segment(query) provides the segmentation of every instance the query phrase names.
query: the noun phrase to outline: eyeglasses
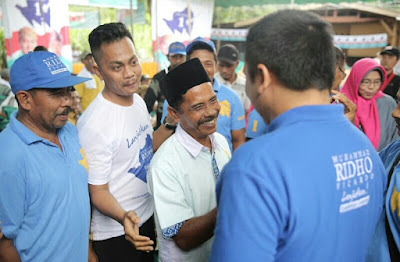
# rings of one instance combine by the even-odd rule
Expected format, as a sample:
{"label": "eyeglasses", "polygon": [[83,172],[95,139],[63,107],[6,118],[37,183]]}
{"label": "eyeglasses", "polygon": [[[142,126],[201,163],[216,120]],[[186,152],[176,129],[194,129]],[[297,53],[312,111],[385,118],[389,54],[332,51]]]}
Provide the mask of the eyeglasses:
{"label": "eyeglasses", "polygon": [[375,80],[373,81],[369,79],[364,79],[361,81],[361,85],[366,86],[370,86],[372,84],[375,86],[380,86],[382,82],[381,80]]}
{"label": "eyeglasses", "polygon": [[342,74],[343,74],[343,78],[345,78],[347,75],[339,65],[338,67],[337,67]]}

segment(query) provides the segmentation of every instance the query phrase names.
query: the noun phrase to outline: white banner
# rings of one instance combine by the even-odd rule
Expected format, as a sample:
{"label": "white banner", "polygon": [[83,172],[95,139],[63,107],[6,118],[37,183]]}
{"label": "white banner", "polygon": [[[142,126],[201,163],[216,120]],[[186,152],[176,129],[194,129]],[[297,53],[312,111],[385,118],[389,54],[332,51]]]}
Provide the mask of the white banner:
{"label": "white banner", "polygon": [[[334,44],[339,47],[343,49],[363,49],[384,47],[387,45],[388,37],[389,36],[385,33],[381,34],[359,35],[334,35]],[[249,29],[239,29],[217,28],[212,28],[212,32],[211,37],[213,40],[230,41],[239,41],[243,42],[246,41],[246,37]]]}
{"label": "white banner", "polygon": [[2,0],[3,16],[4,31],[7,53],[7,61],[9,68],[15,60],[21,56],[33,50],[36,46],[40,45],[45,47],[50,51],[56,53],[71,71],[72,67],[72,54],[69,36],[69,26],[68,5],[68,1],[50,0],[15,0],[11,1],[7,0]]}
{"label": "white banner", "polygon": [[153,47],[156,59],[162,68],[169,64],[166,56],[168,53],[168,47],[172,42],[179,41],[186,44],[191,40],[199,36],[201,36],[209,39],[211,36],[212,18],[213,16],[214,0],[152,0],[152,12],[151,16],[152,20],[152,33]]}

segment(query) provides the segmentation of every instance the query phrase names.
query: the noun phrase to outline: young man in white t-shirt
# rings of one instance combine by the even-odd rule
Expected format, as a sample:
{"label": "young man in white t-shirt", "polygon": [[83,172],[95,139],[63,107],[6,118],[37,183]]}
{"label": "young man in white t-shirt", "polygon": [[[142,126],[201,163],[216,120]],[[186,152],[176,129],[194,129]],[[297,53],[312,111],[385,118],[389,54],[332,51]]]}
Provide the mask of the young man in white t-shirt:
{"label": "young man in white t-shirt", "polygon": [[[91,225],[91,230],[93,234],[93,247],[100,261],[153,261],[154,228],[153,211],[154,205],[147,188],[146,172],[154,152],[161,143],[174,132],[169,126],[163,125],[153,133],[152,127],[145,103],[140,96],[134,94],[140,84],[141,68],[131,35],[122,23],[111,23],[99,26],[88,35],[92,53],[97,65],[93,65],[95,72],[105,83],[105,88],[95,99],[80,118],[77,125],[80,141],[86,154],[89,167],[89,190],[93,209]],[[129,241],[137,245],[136,249]]]}

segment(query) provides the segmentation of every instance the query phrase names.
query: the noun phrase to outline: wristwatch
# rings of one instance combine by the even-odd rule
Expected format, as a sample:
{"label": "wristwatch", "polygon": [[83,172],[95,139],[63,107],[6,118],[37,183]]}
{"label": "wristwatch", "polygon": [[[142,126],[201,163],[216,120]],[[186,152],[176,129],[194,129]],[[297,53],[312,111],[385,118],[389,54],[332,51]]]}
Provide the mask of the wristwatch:
{"label": "wristwatch", "polygon": [[166,118],[164,118],[163,124],[166,128],[170,130],[175,131],[175,130],[177,126],[175,125],[168,124],[166,121]]}

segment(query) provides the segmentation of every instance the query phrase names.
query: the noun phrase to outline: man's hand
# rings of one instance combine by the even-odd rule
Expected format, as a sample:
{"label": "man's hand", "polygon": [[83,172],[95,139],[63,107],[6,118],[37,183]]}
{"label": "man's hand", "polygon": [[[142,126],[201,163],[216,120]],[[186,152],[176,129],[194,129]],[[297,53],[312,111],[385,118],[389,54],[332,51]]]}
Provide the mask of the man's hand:
{"label": "man's hand", "polygon": [[333,95],[331,98],[332,103],[333,102],[337,100],[337,101],[341,103],[345,106],[345,110],[344,111],[345,115],[349,120],[351,122],[354,124],[355,124],[355,118],[357,107],[353,102],[349,100],[345,94],[334,90],[330,90]]}
{"label": "man's hand", "polygon": [[145,236],[141,236],[139,233],[139,226],[140,220],[134,211],[127,211],[123,219],[123,224],[125,232],[125,239],[131,242],[135,247],[138,250],[149,252],[153,250],[154,249],[152,245],[155,243],[150,239],[151,238]]}

